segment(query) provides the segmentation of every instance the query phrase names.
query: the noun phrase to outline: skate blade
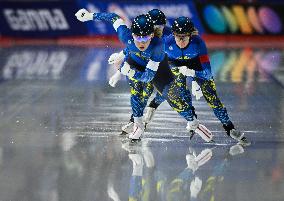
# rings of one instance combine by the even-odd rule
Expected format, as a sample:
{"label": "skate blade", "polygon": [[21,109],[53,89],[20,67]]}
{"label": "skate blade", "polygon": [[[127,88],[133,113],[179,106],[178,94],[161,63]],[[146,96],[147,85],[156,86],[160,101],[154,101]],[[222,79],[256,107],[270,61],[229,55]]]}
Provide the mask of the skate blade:
{"label": "skate blade", "polygon": [[192,140],[193,136],[194,138],[195,132],[194,131],[190,131],[190,140]]}
{"label": "skate blade", "polygon": [[144,123],[144,130],[146,130],[148,123]]}
{"label": "skate blade", "polygon": [[130,134],[129,133],[125,131],[120,131],[122,132],[118,135],[123,136]]}
{"label": "skate blade", "polygon": [[210,144],[215,143],[217,143],[213,140],[211,140],[207,143],[212,143]]}
{"label": "skate blade", "polygon": [[244,142],[240,141],[236,144],[238,145],[242,145],[240,146],[246,147],[251,145],[251,142]]}
{"label": "skate blade", "polygon": [[136,144],[140,142],[141,140],[141,138],[137,139],[130,139],[130,143],[132,144]]}

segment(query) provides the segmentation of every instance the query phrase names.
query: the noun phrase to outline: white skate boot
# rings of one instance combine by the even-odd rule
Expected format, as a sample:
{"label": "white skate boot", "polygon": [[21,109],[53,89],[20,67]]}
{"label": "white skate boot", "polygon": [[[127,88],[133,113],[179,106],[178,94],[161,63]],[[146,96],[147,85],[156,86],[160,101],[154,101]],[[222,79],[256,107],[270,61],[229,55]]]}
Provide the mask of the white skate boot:
{"label": "white skate boot", "polygon": [[241,131],[236,130],[232,122],[227,123],[229,124],[223,124],[223,126],[228,136],[238,141],[238,144],[243,146],[247,146],[251,145],[251,143],[245,136],[244,138],[244,133],[240,132]]}
{"label": "white skate boot", "polygon": [[231,129],[229,134],[230,136],[231,137],[236,140],[237,140],[239,145],[246,146],[252,145],[251,144],[251,143],[245,136],[244,138],[244,133],[241,132],[235,129]]}
{"label": "white skate boot", "polygon": [[207,142],[213,142],[212,137],[213,139],[213,135],[212,132],[203,125],[199,123],[197,119],[195,117],[193,121],[188,121],[186,129],[190,132],[191,136],[190,137],[191,140],[195,133],[196,133],[204,140]]}
{"label": "white skate boot", "polygon": [[133,128],[134,122],[129,121],[126,125],[122,126],[122,129],[121,127],[122,131],[121,135],[125,135],[129,133],[130,133]]}
{"label": "white skate boot", "polygon": [[156,110],[156,108],[148,107],[147,106],[147,110],[144,118],[144,125],[146,130],[146,128],[148,123],[150,123],[152,121],[154,114]]}
{"label": "white skate boot", "polygon": [[133,116],[132,115],[129,121],[126,125],[122,126],[121,131],[122,129],[121,135],[125,135],[131,132],[133,128],[134,122]]}
{"label": "white skate boot", "polygon": [[141,137],[144,133],[144,127],[142,121],[142,117],[136,118],[135,116],[134,118],[133,133],[132,131],[129,135],[129,140],[130,138],[132,143],[133,142],[140,141],[141,139]]}

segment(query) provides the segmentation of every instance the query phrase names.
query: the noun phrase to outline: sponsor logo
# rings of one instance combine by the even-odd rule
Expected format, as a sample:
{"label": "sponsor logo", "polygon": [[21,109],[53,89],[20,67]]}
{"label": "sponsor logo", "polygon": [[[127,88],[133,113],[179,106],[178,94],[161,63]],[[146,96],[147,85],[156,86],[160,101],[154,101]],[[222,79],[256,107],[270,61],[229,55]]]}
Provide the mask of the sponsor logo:
{"label": "sponsor logo", "polygon": [[60,30],[68,30],[69,26],[67,21],[61,9],[55,9],[57,8],[53,9],[4,9],[3,12],[6,19],[11,29],[15,31],[39,31]]}
{"label": "sponsor logo", "polygon": [[190,18],[194,17],[193,16],[191,12],[188,4],[168,4],[152,5],[150,4],[146,5],[142,5],[138,4],[136,5],[128,5],[124,6],[124,10],[126,14],[129,18],[133,18],[140,14],[143,14],[155,8],[162,10],[168,18],[176,18],[182,16],[186,16]]}
{"label": "sponsor logo", "polygon": [[282,25],[281,18],[275,8],[264,6],[259,7],[251,5],[252,6],[238,5],[229,5],[231,6],[223,5],[218,6],[214,5],[208,5],[202,8],[202,15],[204,20],[208,27],[212,32],[221,34],[228,33],[233,33],[252,34],[256,33],[260,34],[267,33],[277,34],[282,32]]}

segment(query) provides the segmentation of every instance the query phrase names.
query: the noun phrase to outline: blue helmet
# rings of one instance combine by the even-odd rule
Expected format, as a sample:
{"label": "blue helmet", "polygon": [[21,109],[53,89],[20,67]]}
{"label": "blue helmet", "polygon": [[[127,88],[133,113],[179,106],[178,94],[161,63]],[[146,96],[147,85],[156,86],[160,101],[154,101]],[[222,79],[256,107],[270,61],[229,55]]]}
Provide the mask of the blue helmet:
{"label": "blue helmet", "polygon": [[173,33],[180,34],[190,34],[195,30],[193,22],[187,17],[180,17],[176,19],[175,19],[173,23],[171,28]]}
{"label": "blue helmet", "polygon": [[151,16],[152,22],[153,20],[154,25],[165,25],[166,23],[166,17],[165,15],[161,10],[157,9],[153,9],[151,10],[147,13]]}
{"label": "blue helmet", "polygon": [[138,36],[146,36],[152,34],[154,31],[154,25],[152,20],[150,16],[148,15],[140,15],[136,17],[135,17],[133,21],[132,22],[131,29],[132,33],[133,33]]}

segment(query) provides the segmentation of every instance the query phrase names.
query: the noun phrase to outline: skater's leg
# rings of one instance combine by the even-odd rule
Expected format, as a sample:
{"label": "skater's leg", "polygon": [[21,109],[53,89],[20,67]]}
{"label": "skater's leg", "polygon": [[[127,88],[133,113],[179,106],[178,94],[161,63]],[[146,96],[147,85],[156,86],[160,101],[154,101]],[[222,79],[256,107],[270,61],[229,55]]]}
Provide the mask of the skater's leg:
{"label": "skater's leg", "polygon": [[186,101],[184,102],[188,102],[192,103],[192,100],[190,91],[188,89],[186,81],[187,80],[187,76],[185,76],[181,73],[179,72],[178,68],[173,68],[175,69],[172,69],[173,74],[174,72],[176,82],[180,89],[181,97]]}
{"label": "skater's leg", "polygon": [[143,94],[143,83],[133,79],[128,79],[128,82],[130,87],[130,91],[131,95],[130,96],[130,100],[132,111],[132,113],[129,121],[126,125],[122,126],[122,135],[132,132],[134,123],[134,117],[141,117],[141,119],[143,115],[143,111],[145,106]]}
{"label": "skater's leg", "polygon": [[191,97],[189,96],[186,100],[183,96],[183,95],[188,93],[189,92],[184,92],[184,89],[180,87],[177,81],[175,79],[170,85],[165,88],[163,92],[163,96],[167,101],[172,108],[176,111],[183,117],[188,121],[193,121],[194,117],[194,109],[192,105]]}
{"label": "skater's leg", "polygon": [[132,110],[133,117],[141,117],[143,116],[143,112],[145,105],[145,100],[143,94],[144,87],[144,83],[133,79],[129,79],[130,91],[131,95],[130,99]]}
{"label": "skater's leg", "polygon": [[[148,104],[147,103],[154,90],[154,86],[153,86],[152,82],[148,82],[150,83],[144,83],[143,95],[144,99],[144,103]],[[145,106],[146,108],[146,105]]]}
{"label": "skater's leg", "polygon": [[[144,94],[145,108],[148,101],[154,90],[154,87],[152,83],[151,82],[149,83],[145,83],[144,92],[143,96]],[[152,119],[156,108],[149,106],[148,107],[144,116],[145,130],[147,126],[147,125]],[[150,103],[151,106],[151,104],[154,100]]]}
{"label": "skater's leg", "polygon": [[[186,84],[186,76],[185,76],[180,73],[179,72],[177,68],[173,68],[172,71],[173,75],[174,73],[175,81],[176,85],[180,88],[180,97],[184,99],[186,103],[187,102],[191,102],[191,96],[189,90],[185,90],[187,89]],[[150,103],[147,109],[147,111],[145,117],[145,123],[149,123],[152,119],[156,110],[159,106],[161,103],[165,101],[165,99],[158,91],[155,97]]]}
{"label": "skater's leg", "polygon": [[148,107],[154,108],[157,109],[161,103],[162,103],[166,100],[165,99],[159,92],[157,92],[155,97],[150,103]]}
{"label": "skater's leg", "polygon": [[129,79],[130,90],[131,96],[130,100],[131,104],[132,111],[134,122],[133,128],[133,132],[129,134],[129,137],[130,139],[139,140],[141,136],[144,132],[144,128],[142,120],[143,114],[144,109],[146,104],[145,101],[143,94],[144,84],[143,82],[138,81],[134,79]]}
{"label": "skater's leg", "polygon": [[221,101],[217,95],[216,87],[215,83],[213,79],[207,80],[199,78],[195,78],[199,86],[200,86],[205,99],[210,107],[212,108],[215,115],[220,121],[224,126],[224,124],[227,125],[231,123],[231,122],[226,109]]}
{"label": "skater's leg", "polygon": [[145,124],[145,128],[147,125],[147,124],[151,122],[153,118],[155,112],[158,107],[161,103],[165,101],[165,98],[158,92],[157,92],[155,97],[150,103],[147,108],[147,109],[144,120]]}
{"label": "skater's leg", "polygon": [[[176,111],[185,119],[188,121],[187,126],[187,131],[188,129],[191,133],[194,132],[198,133],[202,138],[203,139],[208,142],[212,140],[213,136],[211,132],[204,126],[198,123],[197,117],[194,111],[194,107],[192,105],[191,99],[190,92],[184,92],[185,89],[179,86],[177,81],[175,79],[171,84],[164,89],[163,94],[163,95],[171,107]],[[189,97],[183,97],[184,94]]]}
{"label": "skater's leg", "polygon": [[249,145],[250,144],[246,138],[245,139],[244,134],[239,131],[236,130],[228,115],[227,111],[223,104],[220,100],[217,94],[216,87],[216,85],[213,79],[207,80],[200,78],[195,78],[197,82],[201,88],[203,94],[209,106],[212,108],[215,115],[220,121],[222,123],[227,135],[237,140],[245,145]]}

